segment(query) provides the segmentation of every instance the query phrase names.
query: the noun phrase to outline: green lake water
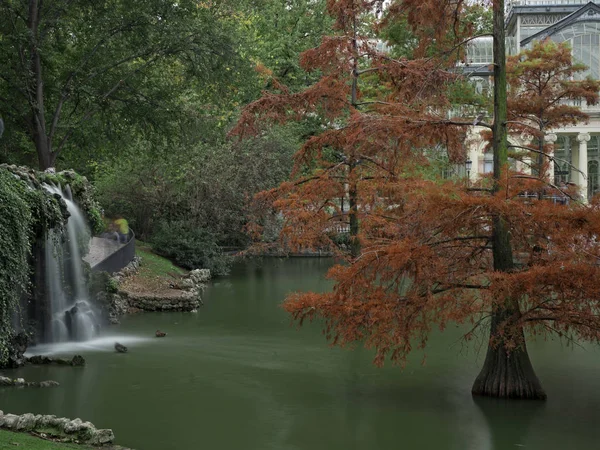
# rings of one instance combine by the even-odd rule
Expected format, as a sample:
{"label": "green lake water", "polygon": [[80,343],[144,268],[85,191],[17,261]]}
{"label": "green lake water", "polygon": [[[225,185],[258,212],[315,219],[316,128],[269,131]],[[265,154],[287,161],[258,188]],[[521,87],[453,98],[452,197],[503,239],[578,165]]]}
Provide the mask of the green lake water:
{"label": "green lake water", "polygon": [[[317,322],[297,330],[279,306],[287,293],[297,290],[325,290],[329,285],[322,277],[332,261],[325,259],[302,258],[285,260],[271,259],[239,265],[229,278],[216,280],[205,292],[205,305],[196,313],[147,313],[124,317],[121,325],[107,329],[105,338],[65,351],[86,356],[86,368],[54,367],[28,367],[15,371],[5,371],[5,375],[35,380],[53,379],[61,382],[61,387],[44,389],[0,388],[0,410],[13,413],[35,412],[88,420],[100,428],[113,428],[119,444],[142,450],[342,450],[415,449],[497,450],[520,449],[561,450],[600,448],[600,352],[594,347],[568,349],[556,341],[540,341],[529,345],[533,364],[548,394],[547,402],[509,401],[471,398],[470,389],[486,352],[458,345],[459,330],[453,329],[432,335],[425,365],[421,366],[422,354],[416,355],[404,371],[390,365],[380,370],[371,365],[372,353],[361,348],[352,351],[328,347]],[[112,348],[116,339],[129,346],[128,354],[117,354]],[[157,328],[169,334],[164,339],[153,338]]]}

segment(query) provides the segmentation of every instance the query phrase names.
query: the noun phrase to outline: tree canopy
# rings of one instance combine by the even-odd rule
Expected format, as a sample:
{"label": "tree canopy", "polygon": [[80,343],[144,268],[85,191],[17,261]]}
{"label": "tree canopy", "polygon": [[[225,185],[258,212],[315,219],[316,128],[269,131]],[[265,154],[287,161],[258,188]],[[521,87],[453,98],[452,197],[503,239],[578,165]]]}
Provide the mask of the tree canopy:
{"label": "tree canopy", "polygon": [[[509,116],[527,115],[528,109],[515,103],[508,109],[504,39],[504,1],[494,0],[494,117],[491,125],[477,119],[474,123],[490,129],[495,168],[491,178],[471,188],[462,180],[442,182],[423,178],[423,168],[436,151],[446,151],[455,162],[464,161],[464,132],[474,125],[472,117],[450,117],[451,105],[447,92],[460,75],[450,69],[462,55],[456,48],[467,40],[475,29],[461,21],[464,2],[413,1],[391,2],[385,20],[406,21],[417,40],[412,59],[397,59],[378,53],[360,33],[362,17],[371,14],[377,2],[330,1],[327,8],[336,21],[335,34],[325,38],[320,46],[302,54],[303,67],[322,71],[321,79],[298,94],[280,88],[247,107],[235,132],[242,134],[255,131],[263,121],[287,121],[311,113],[323,119],[322,132],[308,139],[297,155],[292,180],[258,198],[275,207],[285,218],[281,244],[294,248],[335,244],[331,237],[337,221],[348,224],[351,252],[340,251],[346,262],[332,268],[328,275],[335,283],[330,293],[295,293],[283,305],[298,320],[323,318],[328,339],[341,346],[361,342],[375,350],[375,364],[382,364],[387,357],[402,365],[414,347],[425,347],[431,329],[457,322],[465,327],[464,339],[470,340],[476,332],[490,333],[485,364],[473,387],[473,394],[525,398],[546,398],[528,357],[525,337],[553,334],[565,339],[600,340],[598,289],[594,280],[599,270],[600,248],[595,244],[599,211],[596,205],[587,207],[575,202],[566,208],[544,201],[529,203],[522,200],[519,193],[546,185],[546,180],[510,170],[508,163]],[[364,74],[375,75],[382,89],[368,91],[370,98],[363,97],[359,81]],[[350,204],[348,209],[342,208],[343,198]]]}
{"label": "tree canopy", "polygon": [[[4,62],[0,79],[0,101],[7,126],[7,140],[3,144],[5,151],[27,153],[33,142],[40,168],[44,169],[54,165],[57,157],[67,148],[74,153],[95,140],[102,142],[103,134],[125,129],[130,132],[134,123],[159,127],[164,132],[180,109],[174,107],[174,101],[180,100],[182,92],[202,91],[204,100],[228,96],[228,86],[244,66],[238,57],[230,26],[213,4],[188,1],[173,3],[155,0],[132,3],[123,1],[102,1],[98,2],[19,0],[0,3],[0,57]],[[103,115],[102,128],[95,122],[93,127],[88,126],[93,117]]]}
{"label": "tree canopy", "polygon": [[534,42],[531,48],[523,50],[520,54],[507,58],[507,72],[510,94],[508,102],[509,114],[509,132],[514,135],[532,136],[538,145],[535,149],[530,148],[529,153],[536,153],[531,160],[536,162],[533,168],[538,175],[545,176],[550,160],[547,156],[551,151],[545,144],[545,134],[550,130],[587,121],[590,117],[574,102],[584,100],[589,105],[597,105],[600,81],[581,77],[587,69],[586,65],[573,63],[571,49],[567,43],[556,43],[550,40]]}

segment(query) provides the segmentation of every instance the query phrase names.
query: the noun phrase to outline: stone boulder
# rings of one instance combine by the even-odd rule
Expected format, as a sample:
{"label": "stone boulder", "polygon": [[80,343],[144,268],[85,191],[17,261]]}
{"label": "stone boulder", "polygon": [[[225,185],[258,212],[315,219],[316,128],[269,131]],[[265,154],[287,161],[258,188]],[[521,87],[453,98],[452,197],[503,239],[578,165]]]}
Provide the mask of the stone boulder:
{"label": "stone boulder", "polygon": [[32,431],[35,427],[37,423],[38,417],[30,413],[25,414],[21,415],[14,426],[14,429],[18,431]]}
{"label": "stone boulder", "polygon": [[126,346],[121,344],[117,342],[116,341],[114,347],[117,352],[122,353],[126,353],[128,350]]}
{"label": "stone boulder", "polygon": [[44,381],[38,382],[28,382],[21,378],[13,379],[6,377],[0,376],[0,386],[5,386],[28,387],[54,387],[59,386],[58,382],[51,380]]}
{"label": "stone boulder", "polygon": [[72,359],[59,358],[55,358],[38,355],[35,355],[28,358],[26,358],[26,362],[33,365],[66,365],[76,367],[81,367],[85,366],[85,359],[80,355],[74,355]]}
{"label": "stone boulder", "polygon": [[27,349],[30,342],[29,338],[26,333],[21,332],[12,336],[9,342],[8,354],[8,358],[5,367],[8,368],[16,368],[20,367],[24,365],[26,361],[26,357],[24,355]]}
{"label": "stone boulder", "polygon": [[210,281],[211,277],[210,269],[196,269],[189,272],[188,277],[196,286],[206,284]]}
{"label": "stone boulder", "polygon": [[92,423],[83,421],[79,418],[71,420],[67,418],[58,418],[53,415],[36,415],[29,413],[21,415],[5,414],[0,410],[0,428],[15,431],[43,433],[46,436],[57,438],[65,442],[74,442],[91,445],[102,445],[111,444],[115,437],[113,431],[109,429],[96,429]]}

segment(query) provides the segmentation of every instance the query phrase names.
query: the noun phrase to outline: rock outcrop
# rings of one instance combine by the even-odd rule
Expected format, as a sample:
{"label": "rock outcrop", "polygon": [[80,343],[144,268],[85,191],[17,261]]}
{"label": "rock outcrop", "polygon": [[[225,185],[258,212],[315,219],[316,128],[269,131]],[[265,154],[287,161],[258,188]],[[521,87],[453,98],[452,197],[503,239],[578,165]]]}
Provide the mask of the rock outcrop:
{"label": "rock outcrop", "polygon": [[129,312],[130,308],[128,304],[127,299],[120,295],[119,286],[124,279],[137,273],[141,263],[141,258],[136,256],[129,264],[120,271],[112,275],[106,272],[94,272],[92,275],[92,291],[97,304],[101,306],[104,315],[111,324],[120,324],[119,318]]}
{"label": "rock outcrop", "polygon": [[74,355],[72,359],[59,358],[55,358],[44,356],[36,355],[25,359],[26,363],[34,365],[64,365],[68,366],[81,367],[85,366],[85,359],[80,355]]}
{"label": "rock outcrop", "polygon": [[0,376],[0,386],[5,386],[28,387],[54,387],[59,386],[58,382],[51,380],[44,381],[38,382],[26,382],[23,378],[19,378],[13,379],[8,377]]}
{"label": "rock outcrop", "polygon": [[92,423],[88,422],[84,422],[79,418],[72,420],[65,418],[58,418],[53,415],[36,415],[29,413],[21,415],[5,414],[0,410],[0,428],[16,431],[35,432],[66,442],[74,442],[92,445],[104,445],[112,443],[114,435],[111,429],[96,429]]}
{"label": "rock outcrop", "polygon": [[187,291],[174,291],[171,295],[161,294],[139,293],[129,292],[121,292],[120,294],[127,302],[130,308],[134,308],[145,311],[192,311],[197,309],[200,304],[199,296],[197,292]]}
{"label": "rock outcrop", "polygon": [[[195,312],[202,303],[202,293],[211,277],[210,270],[206,269],[196,269],[177,279],[176,287],[158,293],[148,292],[131,292],[118,287],[112,292],[106,294],[106,302],[108,303],[109,319],[111,323],[118,323],[118,318],[128,312],[139,310],[144,311],[172,311]],[[123,270],[127,273],[114,275],[110,284],[119,286],[123,278],[133,274],[128,266]],[[133,268],[137,271],[138,260]]]}
{"label": "rock outcrop", "polygon": [[10,340],[9,348],[8,357],[7,361],[5,365],[8,368],[15,368],[20,367],[24,365],[26,361],[25,353],[29,344],[29,339],[26,333],[20,332],[21,333],[14,334]]}

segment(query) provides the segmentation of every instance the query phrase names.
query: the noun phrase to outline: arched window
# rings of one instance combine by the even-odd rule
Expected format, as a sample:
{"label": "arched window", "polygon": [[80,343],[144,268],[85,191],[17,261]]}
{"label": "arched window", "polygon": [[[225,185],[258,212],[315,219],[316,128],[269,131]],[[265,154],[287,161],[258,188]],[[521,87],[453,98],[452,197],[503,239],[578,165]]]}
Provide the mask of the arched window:
{"label": "arched window", "polygon": [[[589,75],[595,79],[600,79],[600,21],[591,18],[587,21],[580,21],[564,28],[555,31],[548,37],[556,42],[568,42],[572,49],[574,61],[586,65],[589,69],[584,73],[579,74],[578,77],[582,79]],[[530,46],[531,42],[526,45]]]}
{"label": "arched window", "polygon": [[600,34],[585,34],[572,38],[571,43],[572,51],[574,62],[581,63],[587,66],[588,70],[579,74],[578,77],[582,79],[590,75],[594,79],[600,79]]}

